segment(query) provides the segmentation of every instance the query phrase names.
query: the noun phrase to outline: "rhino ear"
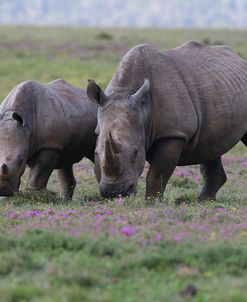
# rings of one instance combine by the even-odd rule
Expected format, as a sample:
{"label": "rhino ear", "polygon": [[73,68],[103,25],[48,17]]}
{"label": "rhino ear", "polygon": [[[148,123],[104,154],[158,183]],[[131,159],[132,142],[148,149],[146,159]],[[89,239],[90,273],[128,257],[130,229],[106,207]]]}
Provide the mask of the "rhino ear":
{"label": "rhino ear", "polygon": [[23,118],[19,113],[15,112],[12,114],[12,118],[16,121],[17,121],[18,125],[19,125],[23,127],[25,124],[25,122]]}
{"label": "rhino ear", "polygon": [[141,104],[145,101],[145,97],[148,92],[149,92],[150,88],[150,83],[148,79],[145,79],[143,84],[139,89],[139,90],[132,95],[131,94],[130,101],[134,106],[136,106]]}
{"label": "rhino ear", "polygon": [[90,80],[89,78],[88,82],[87,91],[87,95],[91,101],[92,101],[99,104],[99,105],[103,107],[107,102],[107,97],[99,85],[93,80]]}

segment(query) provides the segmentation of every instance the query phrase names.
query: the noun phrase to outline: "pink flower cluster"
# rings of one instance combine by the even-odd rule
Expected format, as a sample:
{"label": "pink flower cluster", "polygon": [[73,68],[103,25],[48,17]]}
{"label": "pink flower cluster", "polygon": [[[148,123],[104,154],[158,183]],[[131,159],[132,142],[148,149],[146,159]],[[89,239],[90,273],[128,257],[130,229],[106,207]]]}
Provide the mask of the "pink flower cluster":
{"label": "pink flower cluster", "polygon": [[121,228],[121,230],[122,234],[128,237],[134,235],[136,232],[135,228],[129,226],[125,226]]}

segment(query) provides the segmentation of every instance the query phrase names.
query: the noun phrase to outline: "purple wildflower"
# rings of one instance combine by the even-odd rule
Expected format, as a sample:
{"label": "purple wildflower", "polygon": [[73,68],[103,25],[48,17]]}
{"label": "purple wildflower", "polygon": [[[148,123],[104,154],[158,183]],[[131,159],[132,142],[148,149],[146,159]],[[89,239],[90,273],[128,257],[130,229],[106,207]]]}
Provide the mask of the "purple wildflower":
{"label": "purple wildflower", "polygon": [[121,230],[122,234],[124,234],[125,236],[129,236],[127,237],[134,235],[135,231],[135,229],[133,227],[125,226],[124,227],[123,226]]}
{"label": "purple wildflower", "polygon": [[155,236],[155,240],[159,241],[162,240],[162,235],[159,233],[158,232]]}
{"label": "purple wildflower", "polygon": [[105,213],[107,215],[112,215],[114,213],[112,211],[108,210],[106,210]]}
{"label": "purple wildflower", "polygon": [[211,223],[217,223],[218,222],[218,218],[219,217],[215,216],[210,219]]}
{"label": "purple wildflower", "polygon": [[193,178],[195,182],[199,182],[200,180],[200,176],[199,175],[195,175]]}
{"label": "purple wildflower", "polygon": [[76,209],[72,209],[68,211],[69,214],[73,214],[77,213],[77,210]]}
{"label": "purple wildflower", "polygon": [[57,214],[62,218],[66,218],[69,217],[69,214],[66,213],[62,211]]}
{"label": "purple wildflower", "polygon": [[123,199],[121,195],[118,195],[118,201],[117,199],[118,205],[122,205],[123,203]]}
{"label": "purple wildflower", "polygon": [[185,241],[183,240],[188,239],[189,235],[188,232],[184,231],[181,231],[177,233],[177,235],[176,233],[174,237],[175,241],[179,242],[181,241]]}
{"label": "purple wildflower", "polygon": [[45,210],[44,213],[46,215],[54,215],[54,210],[50,208],[49,208]]}
{"label": "purple wildflower", "polygon": [[18,213],[19,212],[13,211],[10,212],[6,215],[10,218],[14,218],[13,219],[18,217],[19,216]]}
{"label": "purple wildflower", "polygon": [[104,214],[98,213],[95,215],[97,218],[100,218],[104,216]]}
{"label": "purple wildflower", "polygon": [[247,166],[247,160],[245,160],[242,162],[242,166],[246,168]]}
{"label": "purple wildflower", "polygon": [[185,177],[190,176],[190,172],[188,170],[184,169],[180,169],[177,171],[175,171],[174,175],[177,176]]}
{"label": "purple wildflower", "polygon": [[28,217],[37,217],[41,215],[43,213],[39,210],[35,210],[31,211],[33,210],[29,210],[23,214],[25,215],[23,216]]}

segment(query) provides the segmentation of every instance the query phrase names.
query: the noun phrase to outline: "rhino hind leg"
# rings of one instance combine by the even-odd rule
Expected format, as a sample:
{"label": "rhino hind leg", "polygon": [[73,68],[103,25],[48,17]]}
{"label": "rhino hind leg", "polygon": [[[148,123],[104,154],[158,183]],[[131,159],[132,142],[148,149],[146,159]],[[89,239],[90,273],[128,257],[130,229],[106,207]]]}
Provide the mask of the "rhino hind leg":
{"label": "rhino hind leg", "polygon": [[206,163],[200,165],[200,170],[204,180],[204,185],[200,194],[199,197],[200,200],[215,200],[216,198],[216,194],[221,187],[223,186],[227,179],[226,174],[223,167],[221,159],[221,157]]}
{"label": "rhino hind leg", "polygon": [[59,182],[60,184],[60,189],[62,197],[67,200],[71,200],[73,196],[74,190],[76,185],[76,181],[74,177],[72,164],[71,166],[68,166],[62,169],[58,169],[57,173]]}

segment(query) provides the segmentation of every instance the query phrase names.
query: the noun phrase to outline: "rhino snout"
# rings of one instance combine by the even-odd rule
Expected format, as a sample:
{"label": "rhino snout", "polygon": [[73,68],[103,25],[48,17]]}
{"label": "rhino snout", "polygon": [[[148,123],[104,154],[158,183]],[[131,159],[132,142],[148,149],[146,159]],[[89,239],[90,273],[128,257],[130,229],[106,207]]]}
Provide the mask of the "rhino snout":
{"label": "rhino snout", "polygon": [[0,188],[0,196],[13,196],[14,193],[12,189],[8,187],[2,187],[4,188]]}
{"label": "rhino snout", "polygon": [[107,184],[101,183],[99,188],[101,196],[105,197],[106,198],[111,198],[116,197],[119,195],[125,196],[129,196],[135,194],[136,194],[136,187],[134,183],[127,184],[124,188],[116,186],[117,185],[111,184]]}
{"label": "rhino snout", "polygon": [[3,181],[1,180],[1,176],[0,179],[0,196],[13,196],[15,192],[17,192],[19,187],[20,181],[14,181],[14,182],[10,180],[6,181],[7,180]]}
{"label": "rhino snout", "polygon": [[12,172],[11,171],[7,165],[8,164],[3,163],[1,164],[0,165],[0,196],[13,196],[14,192],[18,191],[19,186],[20,184],[20,180],[17,175]]}

